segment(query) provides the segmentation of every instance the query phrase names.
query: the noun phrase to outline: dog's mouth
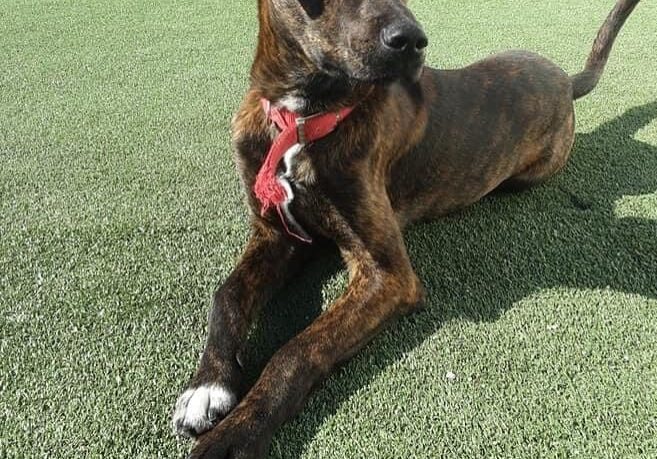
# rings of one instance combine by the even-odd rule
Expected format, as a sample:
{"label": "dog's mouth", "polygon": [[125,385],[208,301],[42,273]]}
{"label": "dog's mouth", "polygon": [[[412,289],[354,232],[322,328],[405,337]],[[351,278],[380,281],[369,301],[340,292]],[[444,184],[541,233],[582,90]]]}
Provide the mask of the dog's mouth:
{"label": "dog's mouth", "polygon": [[411,61],[409,61],[398,64],[397,68],[390,72],[391,78],[394,80],[402,80],[412,82],[416,82],[420,80],[424,67],[424,57],[423,55]]}
{"label": "dog's mouth", "polygon": [[415,56],[411,59],[383,59],[368,62],[362,69],[351,73],[351,77],[357,80],[374,83],[389,83],[397,81],[405,81],[413,83],[419,81],[423,73],[424,67],[424,54]]}

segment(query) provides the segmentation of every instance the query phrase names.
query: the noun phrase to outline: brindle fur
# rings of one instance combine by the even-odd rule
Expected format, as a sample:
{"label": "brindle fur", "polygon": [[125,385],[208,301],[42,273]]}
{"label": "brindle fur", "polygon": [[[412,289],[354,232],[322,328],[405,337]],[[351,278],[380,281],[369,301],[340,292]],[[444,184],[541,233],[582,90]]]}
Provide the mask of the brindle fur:
{"label": "brindle fur", "polygon": [[260,217],[260,207],[252,192],[256,174],[276,132],[261,107],[261,97],[279,104],[291,104],[303,115],[354,105],[356,110],[332,134],[304,148],[293,170],[295,197],[290,209],[301,225],[317,239],[335,242],[349,270],[348,289],[331,307],[272,357],[255,384],[221,422],[199,437],[191,458],[259,458],[265,456],[273,431],[300,410],[312,387],[369,341],[389,321],[414,309],[423,300],[423,289],[411,265],[402,237],[403,228],[414,221],[436,217],[474,202],[498,187],[517,188],[539,183],[560,170],[568,159],[574,136],[573,100],[591,91],[600,77],[616,34],[639,0],[619,0],[600,31],[585,70],[572,78],[541,56],[522,51],[500,53],[463,69],[446,71],[422,68],[423,53],[398,59],[382,50],[379,37],[384,26],[399,20],[419,27],[403,1],[396,0],[259,0],[260,33],[249,89],[233,122],[234,150],[252,214],[252,233],[241,261],[214,296],[205,351],[190,387],[218,382],[240,394],[241,368],[238,357],[251,323],[259,307],[315,249],[286,235],[275,211]]}

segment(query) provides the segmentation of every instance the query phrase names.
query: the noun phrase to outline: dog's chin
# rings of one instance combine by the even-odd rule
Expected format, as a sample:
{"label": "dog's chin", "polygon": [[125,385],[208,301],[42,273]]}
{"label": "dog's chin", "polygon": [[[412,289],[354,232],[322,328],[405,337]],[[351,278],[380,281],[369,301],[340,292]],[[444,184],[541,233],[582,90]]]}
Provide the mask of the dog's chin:
{"label": "dog's chin", "polygon": [[420,79],[424,70],[424,56],[422,55],[410,60],[391,60],[374,55],[368,62],[359,62],[355,60],[351,62],[333,62],[325,58],[319,59],[316,63],[319,70],[325,75],[332,79],[347,81],[351,81],[351,84],[388,84],[400,81],[412,83],[417,83]]}
{"label": "dog's chin", "polygon": [[421,79],[424,69],[423,61],[405,66],[383,65],[375,67],[369,67],[356,72],[350,72],[350,77],[355,80],[366,83],[379,84],[388,84],[400,81],[412,83],[416,83]]}
{"label": "dog's chin", "polygon": [[415,83],[419,82],[423,74],[424,70],[424,65],[420,65],[414,69],[407,75],[406,75],[405,79],[410,82]]}

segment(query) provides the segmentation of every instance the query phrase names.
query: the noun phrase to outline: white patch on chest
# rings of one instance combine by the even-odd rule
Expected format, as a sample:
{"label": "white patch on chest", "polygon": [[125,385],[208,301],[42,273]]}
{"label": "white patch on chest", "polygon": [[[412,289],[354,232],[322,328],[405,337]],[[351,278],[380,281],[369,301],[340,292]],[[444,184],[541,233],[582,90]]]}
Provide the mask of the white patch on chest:
{"label": "white patch on chest", "polygon": [[287,178],[292,178],[293,169],[292,170],[296,157],[302,149],[303,147],[301,144],[297,143],[289,148],[285,153],[283,158],[285,169],[284,176]]}
{"label": "white patch on chest", "polygon": [[288,110],[293,112],[298,113],[305,109],[307,105],[307,99],[293,94],[287,94],[277,101],[277,105],[282,106]]}
{"label": "white patch on chest", "polygon": [[301,187],[315,183],[315,175],[313,167],[308,157],[298,154],[303,151],[304,146],[300,144],[295,144],[286,151],[282,159],[284,166],[282,173],[280,175],[300,187]]}
{"label": "white patch on chest", "polygon": [[298,143],[288,149],[284,155],[285,172],[278,176],[278,183],[284,188],[286,195],[286,199],[281,205],[281,210],[284,214],[284,218],[287,222],[288,231],[295,235],[298,238],[308,242],[313,240],[297,221],[289,208],[295,196],[292,184],[296,182],[298,186],[302,186],[295,181],[294,167],[297,156],[304,146]]}

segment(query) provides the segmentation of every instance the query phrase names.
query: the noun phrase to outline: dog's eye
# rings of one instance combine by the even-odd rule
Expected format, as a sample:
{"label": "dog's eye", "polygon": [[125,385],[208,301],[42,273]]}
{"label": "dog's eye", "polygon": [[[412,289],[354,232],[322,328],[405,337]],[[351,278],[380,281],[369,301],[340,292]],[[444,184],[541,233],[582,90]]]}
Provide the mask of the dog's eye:
{"label": "dog's eye", "polygon": [[311,19],[315,19],[323,13],[324,9],[324,0],[299,0],[300,4],[310,18]]}

